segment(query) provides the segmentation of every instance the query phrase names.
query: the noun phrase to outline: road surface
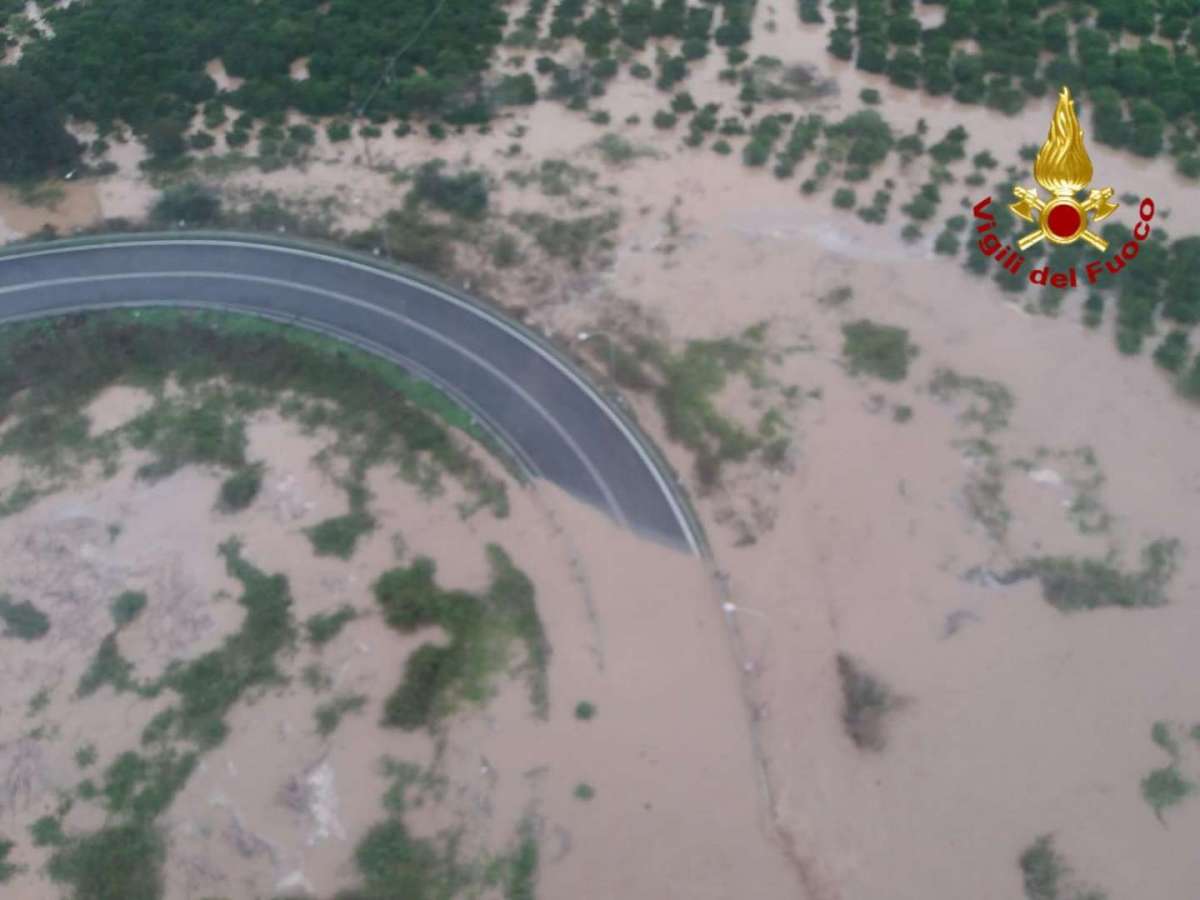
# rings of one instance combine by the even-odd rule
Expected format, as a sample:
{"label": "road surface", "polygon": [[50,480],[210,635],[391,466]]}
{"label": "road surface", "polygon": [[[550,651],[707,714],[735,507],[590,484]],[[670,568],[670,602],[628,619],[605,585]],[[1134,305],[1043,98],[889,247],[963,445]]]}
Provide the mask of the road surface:
{"label": "road surface", "polygon": [[640,534],[695,554],[704,554],[704,539],[673,479],[638,429],[545,342],[472,299],[412,274],[324,248],[235,236],[127,236],[31,245],[0,252],[0,321],[103,308],[166,305],[226,309],[272,317],[326,333],[391,359],[444,390],[490,428],[530,476],[549,480]]}

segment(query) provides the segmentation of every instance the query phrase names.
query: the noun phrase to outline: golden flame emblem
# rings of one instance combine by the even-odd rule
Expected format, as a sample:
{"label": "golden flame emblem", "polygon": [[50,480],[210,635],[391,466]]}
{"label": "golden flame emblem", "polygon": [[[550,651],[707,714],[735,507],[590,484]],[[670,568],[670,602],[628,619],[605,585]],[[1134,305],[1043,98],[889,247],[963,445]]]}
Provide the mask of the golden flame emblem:
{"label": "golden flame emblem", "polygon": [[1064,86],[1059,95],[1047,138],[1037,156],[1034,166],[1034,179],[1053,196],[1047,201],[1042,201],[1037,192],[1019,186],[1013,189],[1017,202],[1010,205],[1011,211],[1025,221],[1036,222],[1038,229],[1019,239],[1018,246],[1023,251],[1043,238],[1057,244],[1071,244],[1081,238],[1102,252],[1108,248],[1108,242],[1089,229],[1089,220],[1099,222],[1111,215],[1119,206],[1111,201],[1113,188],[1093,189],[1082,204],[1074,196],[1087,187],[1093,176],[1092,162],[1085,148],[1083,131],[1079,123],[1069,89]]}

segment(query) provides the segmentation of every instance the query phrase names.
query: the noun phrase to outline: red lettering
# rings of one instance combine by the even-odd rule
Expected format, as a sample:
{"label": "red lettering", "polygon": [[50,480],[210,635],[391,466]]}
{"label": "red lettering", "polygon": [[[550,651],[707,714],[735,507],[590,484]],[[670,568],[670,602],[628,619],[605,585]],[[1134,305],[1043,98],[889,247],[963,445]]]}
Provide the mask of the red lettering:
{"label": "red lettering", "polygon": [[1127,260],[1131,260],[1136,257],[1140,248],[1140,244],[1134,241],[1129,241],[1122,247],[1121,255]]}
{"label": "red lettering", "polygon": [[1066,273],[1060,273],[1056,272],[1051,276],[1050,281],[1051,286],[1061,289],[1066,289],[1068,282]]}
{"label": "red lettering", "polygon": [[979,240],[978,245],[981,251],[987,256],[992,257],[1002,245],[998,237],[994,234],[989,233]]}
{"label": "red lettering", "polygon": [[1155,205],[1152,199],[1147,197],[1142,200],[1139,206],[1139,215],[1144,222],[1149,222],[1153,217],[1155,213]]}
{"label": "red lettering", "polygon": [[1085,267],[1085,271],[1089,284],[1095,284],[1103,264],[1099,259],[1088,263]]}
{"label": "red lettering", "polygon": [[994,223],[994,217],[991,213],[987,212],[987,208],[990,204],[992,199],[990,196],[980,201],[973,207],[973,212],[975,217],[984,219]]}
{"label": "red lettering", "polygon": [[[1134,227],[1133,232],[1135,239],[1142,241],[1146,240],[1150,232],[1150,226],[1145,222],[1138,222]],[[1139,229],[1144,229],[1143,232],[1139,234]]]}

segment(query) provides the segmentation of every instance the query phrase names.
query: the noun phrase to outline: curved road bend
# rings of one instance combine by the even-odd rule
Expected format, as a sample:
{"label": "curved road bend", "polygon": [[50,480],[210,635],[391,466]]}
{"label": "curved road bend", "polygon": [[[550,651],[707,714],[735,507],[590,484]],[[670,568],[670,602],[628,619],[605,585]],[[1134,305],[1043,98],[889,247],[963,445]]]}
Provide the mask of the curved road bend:
{"label": "curved road bend", "polygon": [[648,440],[616,413],[586,380],[539,341],[495,313],[450,291],[395,270],[309,248],[234,238],[148,238],[41,245],[0,253],[0,321],[122,306],[172,305],[228,309],[268,316],[327,333],[394,360],[442,388],[471,411],[505,443],[532,476],[546,478],[640,534],[699,555],[704,543],[671,479],[645,447]]}

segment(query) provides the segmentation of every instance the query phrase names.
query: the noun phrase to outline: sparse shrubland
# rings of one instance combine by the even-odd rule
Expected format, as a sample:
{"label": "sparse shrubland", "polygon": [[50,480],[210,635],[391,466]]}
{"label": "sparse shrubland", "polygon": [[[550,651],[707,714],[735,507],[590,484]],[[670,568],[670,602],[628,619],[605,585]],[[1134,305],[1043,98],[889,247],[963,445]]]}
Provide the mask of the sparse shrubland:
{"label": "sparse shrubland", "polygon": [[862,668],[861,664],[846,654],[838,654],[837,659],[837,670],[840,681],[843,701],[843,711],[842,720],[845,731],[856,747],[862,750],[879,751],[885,747],[884,721],[887,715],[898,707],[899,702],[886,685]]}
{"label": "sparse shrubland", "polygon": [[907,330],[895,326],[881,325],[866,319],[862,319],[842,326],[844,341],[842,353],[847,362],[848,371],[852,374],[868,374],[888,381],[899,382],[906,378],[910,361],[917,355],[918,350],[909,340]]}
{"label": "sparse shrubland", "polygon": [[494,675],[509,664],[509,646],[515,639],[524,645],[523,669],[529,682],[531,701],[541,716],[548,710],[547,671],[549,648],[536,607],[534,587],[500,547],[491,544],[487,550],[492,569],[492,582],[483,594],[443,589],[436,584],[434,562],[420,557],[409,567],[393,569],[383,574],[374,585],[374,593],[388,625],[406,633],[430,626],[440,627],[449,637],[449,644],[425,643],[408,657],[404,680],[385,703],[384,724],[410,730],[435,727],[461,703],[482,703],[490,697]]}

